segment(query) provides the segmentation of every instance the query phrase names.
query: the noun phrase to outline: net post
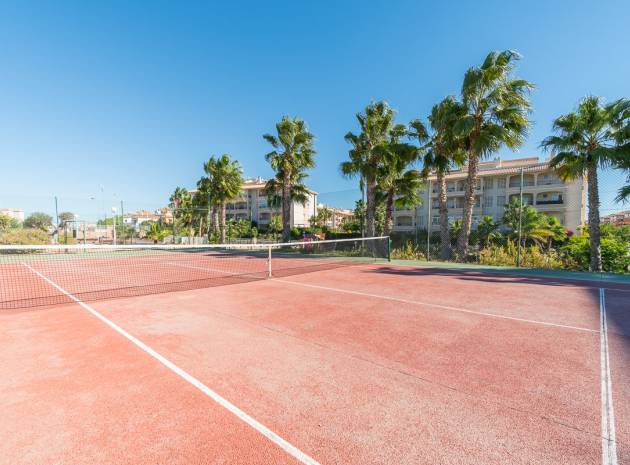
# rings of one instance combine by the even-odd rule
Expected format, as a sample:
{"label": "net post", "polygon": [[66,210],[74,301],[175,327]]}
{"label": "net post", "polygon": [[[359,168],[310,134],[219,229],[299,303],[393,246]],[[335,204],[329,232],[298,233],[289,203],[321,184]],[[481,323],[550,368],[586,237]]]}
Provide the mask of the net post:
{"label": "net post", "polygon": [[270,244],[268,247],[268,277],[271,278],[272,276],[272,248]]}
{"label": "net post", "polygon": [[387,239],[387,258],[388,262],[391,262],[391,256],[392,242],[391,237],[388,236]]}

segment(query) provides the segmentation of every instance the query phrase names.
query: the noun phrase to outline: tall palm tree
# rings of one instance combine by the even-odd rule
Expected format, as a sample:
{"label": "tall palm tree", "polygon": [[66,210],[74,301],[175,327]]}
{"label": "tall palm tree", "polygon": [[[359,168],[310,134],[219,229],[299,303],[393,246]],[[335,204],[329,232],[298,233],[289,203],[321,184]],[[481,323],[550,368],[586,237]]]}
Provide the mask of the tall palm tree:
{"label": "tall palm tree", "polygon": [[590,270],[600,272],[602,268],[600,237],[600,228],[598,176],[598,169],[614,166],[622,159],[630,159],[630,145],[621,144],[620,131],[626,131],[630,115],[630,100],[620,99],[606,105],[599,97],[589,96],[581,101],[575,111],[559,117],[554,121],[553,130],[558,134],[547,138],[541,143],[542,147],[555,153],[550,162],[550,166],[555,168],[562,180],[574,180],[585,176],[588,184],[588,221],[590,244]]}
{"label": "tall palm tree", "polygon": [[343,162],[340,166],[341,173],[347,177],[360,177],[364,183],[366,190],[366,233],[369,238],[375,235],[375,221],[378,177],[379,171],[382,167],[384,158],[387,153],[387,146],[391,133],[395,129],[394,120],[394,110],[384,101],[370,103],[363,113],[358,113],[356,117],[361,131],[358,135],[351,132],[346,133],[345,140],[353,146],[349,151],[349,161]]}
{"label": "tall palm tree", "polygon": [[453,129],[457,121],[465,115],[465,107],[452,96],[448,96],[432,108],[431,114],[428,119],[432,130],[430,135],[419,120],[412,121],[410,125],[413,129],[413,133],[425,150],[423,161],[423,174],[427,176],[432,173],[436,174],[438,193],[440,233],[440,255],[443,260],[449,259],[451,254],[451,246],[448,219],[446,176],[453,167],[459,167],[463,165],[466,155],[463,144],[464,140],[456,135]]}
{"label": "tall palm tree", "polygon": [[265,158],[276,173],[276,177],[270,181],[266,187],[267,193],[273,192],[272,188],[281,188],[283,233],[283,241],[288,242],[291,238],[291,208],[293,196],[296,192],[295,184],[303,181],[306,176],[304,171],[315,167],[314,156],[316,152],[314,148],[314,135],[310,133],[305,122],[300,117],[292,118],[285,116],[276,125],[277,136],[266,134],[262,137],[270,143],[274,150],[266,154]]}
{"label": "tall palm tree", "polygon": [[208,177],[211,171],[210,164],[216,160],[212,159],[204,163],[204,170],[207,176],[202,176],[197,183],[197,202],[201,209],[200,214],[202,218],[205,217],[206,223],[205,231],[200,231],[200,234],[209,236],[210,228],[212,225],[214,234],[218,234],[218,221],[217,208],[211,197],[211,187],[210,180]]}
{"label": "tall palm tree", "polygon": [[624,112],[626,113],[619,116],[623,119],[622,127],[617,132],[616,139],[618,147],[614,162],[615,168],[619,169],[625,172],[627,184],[619,189],[615,202],[624,202],[630,201],[630,156],[627,155],[630,150],[630,123],[628,120],[628,112]]}
{"label": "tall palm tree", "polygon": [[472,224],[472,214],[475,203],[475,192],[478,181],[479,160],[498,151],[503,146],[513,149],[518,148],[524,142],[530,123],[529,119],[530,105],[528,95],[533,86],[529,81],[512,78],[515,62],[521,57],[516,51],[509,50],[501,52],[490,52],[481,67],[472,67],[465,74],[461,92],[462,102],[466,109],[466,114],[455,124],[455,129],[460,136],[464,137],[467,154],[468,171],[465,189],[462,226],[457,243],[457,254],[460,261],[466,261]]}
{"label": "tall palm tree", "polygon": [[192,198],[187,189],[181,187],[177,187],[171,196],[169,206],[173,213],[173,222],[180,222],[184,227],[188,228],[190,238],[192,238],[193,212],[192,207]]}
{"label": "tall palm tree", "polygon": [[401,142],[402,138],[408,136],[409,132],[405,125],[400,124],[394,126],[390,132],[389,139],[386,144],[382,163],[378,171],[377,190],[382,193],[385,203],[385,221],[383,234],[389,235],[393,228],[393,213],[394,205],[398,208],[413,207],[421,203],[419,192],[422,187],[422,177],[421,172],[411,167],[420,157],[422,150],[410,144]]}
{"label": "tall palm tree", "polygon": [[219,212],[220,216],[219,228],[220,232],[220,239],[223,244],[226,240],[226,207],[227,203],[237,198],[241,191],[243,182],[243,172],[240,163],[236,160],[232,160],[228,154],[224,154],[219,157],[211,157],[203,167],[207,169],[210,197]]}

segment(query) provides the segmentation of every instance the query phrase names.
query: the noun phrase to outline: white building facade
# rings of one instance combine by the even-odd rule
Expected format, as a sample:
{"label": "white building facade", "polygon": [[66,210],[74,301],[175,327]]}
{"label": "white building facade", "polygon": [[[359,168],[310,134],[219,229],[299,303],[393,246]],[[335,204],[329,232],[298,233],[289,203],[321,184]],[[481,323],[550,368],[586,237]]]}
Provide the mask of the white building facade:
{"label": "white building facade", "polygon": [[[491,161],[480,163],[479,180],[475,193],[476,200],[473,212],[473,229],[482,217],[488,215],[498,222],[502,219],[505,205],[514,197],[519,197],[521,182],[521,171],[523,179],[523,203],[534,207],[539,212],[555,216],[569,231],[578,232],[578,227],[585,223],[586,212],[585,201],[585,183],[580,179],[570,182],[563,182],[549,167],[548,162],[540,162],[537,157],[510,160],[502,160],[498,158]],[[433,231],[439,230],[439,207],[436,175],[428,177],[428,188],[421,193],[422,205],[412,209],[396,209],[394,213],[394,232],[412,232],[418,229],[427,229]],[[462,218],[464,202],[464,193],[467,171],[465,167],[460,170],[453,170],[446,176],[447,184],[447,201],[449,221],[455,221]]]}
{"label": "white building facade", "polygon": [[[261,227],[266,228],[274,215],[281,215],[281,206],[273,208],[269,205],[267,196],[264,190],[267,180],[260,178],[254,179],[248,179],[243,183],[241,192],[235,200],[227,204],[227,208],[226,215],[228,219],[243,219],[256,222]],[[311,217],[317,214],[317,193],[309,190],[306,203],[293,202],[291,206],[291,227],[309,227]]]}

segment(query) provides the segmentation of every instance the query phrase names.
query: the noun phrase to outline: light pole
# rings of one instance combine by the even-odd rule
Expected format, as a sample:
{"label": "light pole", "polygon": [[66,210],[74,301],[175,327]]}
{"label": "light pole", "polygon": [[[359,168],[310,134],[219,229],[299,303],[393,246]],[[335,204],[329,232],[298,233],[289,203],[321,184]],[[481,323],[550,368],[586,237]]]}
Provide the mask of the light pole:
{"label": "light pole", "polygon": [[112,220],[113,226],[113,245],[115,245],[117,244],[116,225],[116,215],[117,211],[116,207],[112,207],[111,209],[113,216],[113,222]]}
{"label": "light pole", "polygon": [[426,257],[427,261],[430,261],[430,239],[432,222],[431,205],[432,196],[431,185],[431,179],[428,182],[428,211],[429,211],[428,218],[429,220],[427,224],[427,244]]}
{"label": "light pole", "polygon": [[523,200],[523,183],[524,171],[521,167],[520,174],[520,191],[519,195],[520,199],[519,214],[519,222],[518,237],[517,260],[517,267],[520,267],[521,261],[521,252],[522,230],[522,222]]}

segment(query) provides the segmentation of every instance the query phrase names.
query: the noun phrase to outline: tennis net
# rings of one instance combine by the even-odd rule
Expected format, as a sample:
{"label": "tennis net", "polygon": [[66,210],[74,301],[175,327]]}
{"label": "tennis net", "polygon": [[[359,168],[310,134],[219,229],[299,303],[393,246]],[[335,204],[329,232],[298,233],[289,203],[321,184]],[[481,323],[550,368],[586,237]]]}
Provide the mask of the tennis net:
{"label": "tennis net", "polygon": [[12,309],[68,303],[76,299],[85,301],[163,293],[246,282],[372,262],[388,258],[388,237],[263,244],[226,244],[191,246],[187,245],[130,245],[126,246],[100,245],[0,246],[0,309]]}

